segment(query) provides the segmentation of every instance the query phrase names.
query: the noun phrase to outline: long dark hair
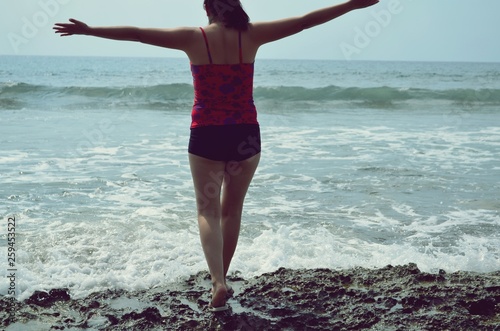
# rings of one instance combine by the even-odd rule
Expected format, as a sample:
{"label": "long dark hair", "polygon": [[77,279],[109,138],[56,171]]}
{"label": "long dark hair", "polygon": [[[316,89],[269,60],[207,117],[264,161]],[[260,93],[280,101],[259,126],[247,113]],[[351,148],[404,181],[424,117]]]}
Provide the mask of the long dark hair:
{"label": "long dark hair", "polygon": [[235,29],[240,31],[244,31],[248,30],[248,26],[250,21],[249,17],[242,7],[240,0],[204,0],[204,6],[208,14],[210,19],[210,23],[217,21],[223,23],[225,27]]}

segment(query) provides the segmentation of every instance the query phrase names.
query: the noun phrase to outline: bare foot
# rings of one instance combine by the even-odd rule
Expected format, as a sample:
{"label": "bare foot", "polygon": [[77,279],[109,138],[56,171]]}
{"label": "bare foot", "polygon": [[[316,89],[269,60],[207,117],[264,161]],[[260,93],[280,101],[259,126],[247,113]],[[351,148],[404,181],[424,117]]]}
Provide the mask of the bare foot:
{"label": "bare foot", "polygon": [[226,301],[228,293],[228,288],[224,285],[214,285],[212,291],[212,297],[211,306],[214,308],[223,307],[226,305]]}

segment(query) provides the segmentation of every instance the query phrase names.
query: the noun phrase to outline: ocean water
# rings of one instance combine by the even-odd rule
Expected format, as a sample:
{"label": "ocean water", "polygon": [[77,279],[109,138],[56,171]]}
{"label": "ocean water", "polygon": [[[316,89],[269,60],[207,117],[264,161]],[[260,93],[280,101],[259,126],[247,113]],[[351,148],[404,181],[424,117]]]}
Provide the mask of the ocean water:
{"label": "ocean water", "polygon": [[[425,272],[466,270],[480,272],[500,271],[500,63],[439,63],[298,61],[257,60],[254,92],[262,130],[263,156],[246,201],[240,241],[231,269],[246,278],[283,268],[330,268],[379,267],[414,262]],[[67,287],[76,298],[112,287],[133,290],[165,285],[207,269],[199,242],[193,190],[187,156],[190,116],[193,94],[188,61],[183,59],[135,58],[15,57],[0,56],[0,161],[1,269],[0,295],[8,293],[8,217],[16,217],[16,296],[25,300],[33,291]]]}

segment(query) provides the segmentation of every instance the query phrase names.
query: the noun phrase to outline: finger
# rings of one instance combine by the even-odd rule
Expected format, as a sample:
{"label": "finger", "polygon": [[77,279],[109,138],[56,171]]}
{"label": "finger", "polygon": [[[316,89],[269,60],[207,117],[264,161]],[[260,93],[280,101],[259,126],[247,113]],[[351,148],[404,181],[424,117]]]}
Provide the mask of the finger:
{"label": "finger", "polygon": [[80,21],[72,18],[68,20],[71,22],[77,24],[82,24],[84,23]]}
{"label": "finger", "polygon": [[64,34],[72,33],[68,30],[66,29],[65,29],[55,29],[55,33]]}
{"label": "finger", "polygon": [[55,24],[55,26],[57,26],[61,28],[65,28],[74,27],[74,24],[56,23],[58,24]]}

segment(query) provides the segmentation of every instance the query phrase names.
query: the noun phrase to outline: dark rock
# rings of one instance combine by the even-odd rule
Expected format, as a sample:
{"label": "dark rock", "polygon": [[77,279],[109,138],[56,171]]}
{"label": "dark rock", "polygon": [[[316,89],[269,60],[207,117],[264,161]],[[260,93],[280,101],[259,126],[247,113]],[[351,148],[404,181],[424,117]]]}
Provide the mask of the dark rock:
{"label": "dark rock", "polygon": [[89,307],[87,308],[91,309],[95,309],[100,307],[100,303],[97,301],[92,301],[89,305]]}
{"label": "dark rock", "polygon": [[[229,311],[215,314],[208,312],[207,307],[210,300],[210,279],[206,273],[200,273],[167,287],[134,292],[119,290],[110,290],[92,294],[85,298],[76,300],[70,298],[68,290],[63,289],[46,292],[36,292],[24,302],[14,301],[10,298],[0,297],[0,328],[5,329],[15,321],[21,330],[23,325],[33,321],[47,329],[152,330],[229,330],[233,331],[250,330],[386,330],[492,330],[499,330],[500,312],[500,272],[484,274],[465,272],[429,274],[421,272],[415,264],[404,266],[389,266],[379,269],[358,268],[336,271],[324,269],[310,270],[292,270],[281,268],[277,271],[246,280],[237,275],[229,278],[236,293],[228,302],[231,307]],[[132,302],[126,308],[112,303],[116,301]]]}
{"label": "dark rock", "polygon": [[438,275],[422,273],[416,276],[416,280],[420,281],[421,282],[441,282],[445,280],[445,279],[442,275]]}
{"label": "dark rock", "polygon": [[120,322],[118,318],[112,315],[108,315],[110,314],[106,315],[105,315],[108,319],[111,324],[112,325],[116,325],[120,323],[118,322]]}
{"label": "dark rock", "polygon": [[67,289],[53,289],[48,292],[36,291],[25,303],[30,304],[36,305],[42,307],[50,307],[55,303],[59,301],[68,301],[71,299]]}
{"label": "dark rock", "polygon": [[130,319],[135,320],[144,319],[145,321],[154,322],[152,323],[161,321],[162,318],[160,313],[157,308],[150,307],[140,313],[133,312],[123,315],[122,318],[124,320]]}
{"label": "dark rock", "polygon": [[485,298],[487,299],[481,299],[481,300],[470,303],[468,311],[473,315],[492,316],[495,314],[495,308],[496,304],[495,300],[490,298]]}

